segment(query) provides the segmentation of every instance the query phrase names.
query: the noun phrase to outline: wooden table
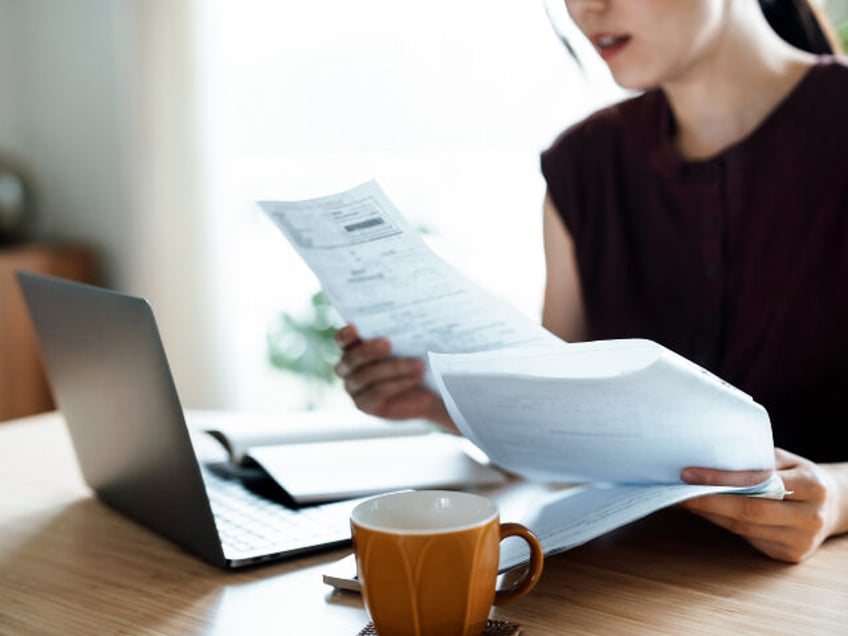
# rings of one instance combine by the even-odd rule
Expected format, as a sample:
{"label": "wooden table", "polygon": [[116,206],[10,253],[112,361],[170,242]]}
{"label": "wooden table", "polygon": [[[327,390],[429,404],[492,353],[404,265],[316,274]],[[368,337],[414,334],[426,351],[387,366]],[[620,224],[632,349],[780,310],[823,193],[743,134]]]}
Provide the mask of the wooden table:
{"label": "wooden table", "polygon": [[[0,429],[0,634],[196,634],[355,635],[368,621],[358,594],[332,591],[320,578],[328,565],[348,553],[340,551],[239,572],[226,572],[215,569],[100,504],[83,484],[61,416],[54,413],[12,420]],[[799,565],[785,565],[761,556],[735,537],[681,511],[669,509],[571,551],[548,559],[540,585],[525,599],[497,610],[494,615],[520,623],[526,636],[581,634],[758,634],[848,634],[848,538],[831,539],[814,557]]]}

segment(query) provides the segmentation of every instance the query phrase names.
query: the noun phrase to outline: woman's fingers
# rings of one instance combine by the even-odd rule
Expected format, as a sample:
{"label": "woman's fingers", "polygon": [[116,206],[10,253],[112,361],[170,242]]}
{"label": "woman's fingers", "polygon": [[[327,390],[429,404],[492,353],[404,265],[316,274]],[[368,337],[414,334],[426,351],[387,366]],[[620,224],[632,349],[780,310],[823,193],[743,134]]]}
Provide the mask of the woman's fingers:
{"label": "woman's fingers", "polygon": [[380,392],[382,394],[401,391],[406,389],[397,389],[396,386],[406,385],[413,386],[423,379],[424,369],[423,361],[413,358],[388,358],[358,368],[344,377],[345,390],[354,397],[373,387],[381,387]]}
{"label": "woman's fingers", "polygon": [[336,343],[343,351],[360,341],[358,332],[355,326],[349,324],[338,329],[334,337]]}
{"label": "woman's fingers", "polygon": [[367,412],[388,418],[388,413],[393,403],[395,410],[399,409],[414,410],[413,405],[404,406],[402,402],[406,400],[418,383],[418,379],[410,378],[403,378],[392,380],[373,385],[366,390],[352,396],[355,403],[359,408]]}
{"label": "woman's fingers", "polygon": [[380,338],[369,340],[359,341],[343,351],[343,353],[335,368],[337,374],[343,378],[347,378],[364,367],[373,363],[387,359],[391,352],[391,346],[387,339]]}
{"label": "woman's fingers", "polygon": [[767,480],[772,475],[772,470],[754,471],[724,471],[698,467],[686,467],[681,472],[681,479],[686,482],[692,484],[735,486],[753,486],[761,483]]}
{"label": "woman's fingers", "polygon": [[717,525],[743,538],[756,548],[773,558],[794,563],[799,562],[814,552],[823,539],[815,512],[801,502],[782,502],[720,495],[695,499],[684,503],[683,507]]}
{"label": "woman's fingers", "polygon": [[343,379],[345,388],[358,408],[368,413],[392,419],[401,419],[442,415],[441,411],[436,414],[437,398],[431,391],[419,386],[425,372],[425,365],[422,359],[391,357],[391,343],[385,337],[363,340],[353,325],[348,325],[336,331],[335,342],[342,350],[342,355],[335,367],[336,373]]}
{"label": "woman's fingers", "polygon": [[696,512],[726,528],[739,534],[746,534],[752,532],[754,528],[775,527],[781,527],[787,525],[791,518],[791,514],[787,509],[785,502],[759,498],[734,495],[709,495],[689,500],[683,503],[683,507],[691,511]]}

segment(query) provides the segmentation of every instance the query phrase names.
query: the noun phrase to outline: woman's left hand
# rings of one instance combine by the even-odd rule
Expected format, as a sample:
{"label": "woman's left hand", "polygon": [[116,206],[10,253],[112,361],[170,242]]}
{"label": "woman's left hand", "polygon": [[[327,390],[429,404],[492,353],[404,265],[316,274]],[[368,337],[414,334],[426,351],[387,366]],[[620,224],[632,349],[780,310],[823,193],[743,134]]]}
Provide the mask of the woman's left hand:
{"label": "woman's left hand", "polygon": [[[812,555],[825,539],[833,533],[839,514],[837,486],[823,467],[806,459],[778,448],[775,451],[776,470],[790,494],[779,500],[731,495],[709,495],[682,502],[680,506],[744,538],[754,547],[774,559],[797,563]],[[764,480],[763,473],[732,472],[690,467],[681,471],[681,478],[690,484],[751,485]]]}

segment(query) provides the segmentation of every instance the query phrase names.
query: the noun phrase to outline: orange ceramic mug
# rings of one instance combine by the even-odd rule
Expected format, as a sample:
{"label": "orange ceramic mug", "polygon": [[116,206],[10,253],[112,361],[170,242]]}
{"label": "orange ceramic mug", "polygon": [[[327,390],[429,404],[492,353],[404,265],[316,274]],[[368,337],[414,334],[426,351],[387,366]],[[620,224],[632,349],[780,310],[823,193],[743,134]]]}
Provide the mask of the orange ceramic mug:
{"label": "orange ceramic mug", "polygon": [[[492,606],[509,602],[527,594],[537,583],[543,567],[543,550],[538,540],[526,527],[512,523],[500,524],[498,510],[492,501],[480,495],[450,491],[423,490],[388,494],[372,498],[358,505],[351,513],[351,524],[358,572],[365,604],[379,636],[476,636],[482,633]],[[501,542],[507,536],[519,536],[529,544],[531,556],[529,567],[524,577],[510,589],[495,591]]]}

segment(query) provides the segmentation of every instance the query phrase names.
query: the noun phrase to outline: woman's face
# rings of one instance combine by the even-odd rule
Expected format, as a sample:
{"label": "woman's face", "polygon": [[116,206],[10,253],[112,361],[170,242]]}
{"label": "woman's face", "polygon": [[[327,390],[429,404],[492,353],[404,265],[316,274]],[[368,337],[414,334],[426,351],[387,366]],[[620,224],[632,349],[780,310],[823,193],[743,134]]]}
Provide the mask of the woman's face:
{"label": "woman's face", "polygon": [[608,65],[616,82],[623,87],[640,90],[655,87],[680,79],[714,49],[724,29],[724,23],[727,18],[726,0],[565,0],[568,13]]}

